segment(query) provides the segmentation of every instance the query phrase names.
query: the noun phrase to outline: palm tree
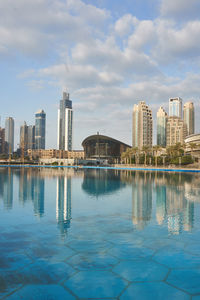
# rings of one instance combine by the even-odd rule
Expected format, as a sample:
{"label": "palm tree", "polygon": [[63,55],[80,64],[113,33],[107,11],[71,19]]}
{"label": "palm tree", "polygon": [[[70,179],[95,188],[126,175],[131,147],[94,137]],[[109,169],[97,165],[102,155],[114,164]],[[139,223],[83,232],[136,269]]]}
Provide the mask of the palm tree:
{"label": "palm tree", "polygon": [[[156,155],[155,155],[155,164],[157,168],[157,159],[158,157],[157,154],[158,154],[158,152],[160,150],[161,147],[158,145],[153,146],[153,152],[155,151]],[[155,154],[153,153],[153,154]]]}
{"label": "palm tree", "polygon": [[197,144],[195,143],[191,143],[193,142],[189,143],[191,151],[192,156],[194,157],[194,152],[193,151],[197,148]]}
{"label": "palm tree", "polygon": [[147,161],[147,155],[149,151],[149,146],[144,146],[143,145],[142,150],[145,156],[144,164],[146,167]]}
{"label": "palm tree", "polygon": [[132,152],[135,158],[135,163],[137,166],[137,160],[138,148],[136,147],[134,148],[132,148]]}

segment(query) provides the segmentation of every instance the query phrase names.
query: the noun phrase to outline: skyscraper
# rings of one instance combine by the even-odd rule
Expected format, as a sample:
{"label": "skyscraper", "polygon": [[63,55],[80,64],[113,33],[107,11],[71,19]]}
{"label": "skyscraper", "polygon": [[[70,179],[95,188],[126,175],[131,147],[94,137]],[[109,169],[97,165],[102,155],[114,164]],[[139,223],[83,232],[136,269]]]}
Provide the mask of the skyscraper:
{"label": "skyscraper", "polygon": [[184,104],[183,114],[183,118],[185,125],[186,123],[187,131],[187,135],[195,134],[194,133],[195,123],[194,110],[194,106],[192,102],[188,102]]}
{"label": "skyscraper", "polygon": [[8,117],[7,119],[6,117],[5,126],[5,141],[7,142],[8,148],[8,153],[13,153],[14,149],[14,119],[12,117]]}
{"label": "skyscraper", "polygon": [[45,149],[45,135],[46,119],[46,115],[44,111],[45,110],[41,110],[35,113],[35,149]]}
{"label": "skyscraper", "polygon": [[160,107],[157,113],[157,145],[164,146],[165,148],[166,144],[166,126],[167,118],[167,114],[163,108],[161,107]]}
{"label": "skyscraper", "polygon": [[58,110],[58,142],[57,140],[58,145],[58,149],[61,150],[71,151],[72,149],[72,144],[73,124],[73,117],[72,102],[69,98],[69,93],[63,92],[63,98],[60,102],[60,106]]}
{"label": "skyscraper", "polygon": [[35,126],[33,125],[29,125],[28,128],[28,135],[27,148],[30,149],[35,149]]}
{"label": "skyscraper", "polygon": [[151,147],[152,145],[153,126],[152,113],[151,109],[149,109],[149,108],[144,101],[140,101],[138,105],[134,105],[133,109],[132,130],[132,143],[133,147],[137,147],[141,150],[143,146],[147,146]]}
{"label": "skyscraper", "polygon": [[170,98],[169,101],[169,116],[176,116],[180,118],[182,118],[182,99],[179,97],[175,97],[177,98]]}
{"label": "skyscraper", "polygon": [[24,126],[23,124],[20,128],[20,149],[23,149],[25,152],[28,148],[28,127],[26,123],[27,122],[24,122]]}
{"label": "skyscraper", "polygon": [[6,150],[5,135],[5,129],[0,127],[0,154],[3,154],[7,152]]}
{"label": "skyscraper", "polygon": [[167,120],[167,139],[166,146],[171,146],[176,144],[179,143],[183,144],[186,136],[186,126],[183,121],[183,120],[178,117],[174,116],[175,117],[168,117]]}

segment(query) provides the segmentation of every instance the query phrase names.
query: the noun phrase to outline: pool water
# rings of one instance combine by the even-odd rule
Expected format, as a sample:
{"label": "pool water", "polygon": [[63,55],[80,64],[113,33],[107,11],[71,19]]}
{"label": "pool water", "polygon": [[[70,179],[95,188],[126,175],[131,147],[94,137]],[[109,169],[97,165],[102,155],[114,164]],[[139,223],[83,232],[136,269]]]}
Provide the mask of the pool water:
{"label": "pool water", "polygon": [[92,169],[76,170],[72,168],[57,169],[45,168],[8,168],[0,167],[0,299],[46,300],[73,299],[163,299],[200,299],[200,174],[138,171],[125,171]]}

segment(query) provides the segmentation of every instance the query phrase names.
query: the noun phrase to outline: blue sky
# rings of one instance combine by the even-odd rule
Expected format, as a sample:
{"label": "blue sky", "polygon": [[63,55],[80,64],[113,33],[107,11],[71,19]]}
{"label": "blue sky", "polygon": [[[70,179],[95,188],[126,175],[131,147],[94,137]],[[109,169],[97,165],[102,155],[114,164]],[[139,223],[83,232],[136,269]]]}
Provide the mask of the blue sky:
{"label": "blue sky", "polygon": [[89,135],[98,132],[113,137],[131,145],[131,122],[133,105],[142,99],[152,108],[154,116],[154,134],[156,130],[156,111],[162,104],[168,112],[168,101],[169,97],[181,96],[184,102],[190,100],[194,101],[196,112],[196,132],[200,132],[200,101],[200,4],[199,0],[98,0],[14,0],[0,0],[0,81],[1,125],[4,126],[5,118],[11,115],[15,120],[15,145],[19,144],[19,128],[25,120],[28,124],[34,124],[34,113],[39,109],[44,109],[47,115],[47,148],[55,148],[57,139],[57,110],[63,89],[67,89],[73,102],[74,114],[74,149],[80,149],[82,140]]}

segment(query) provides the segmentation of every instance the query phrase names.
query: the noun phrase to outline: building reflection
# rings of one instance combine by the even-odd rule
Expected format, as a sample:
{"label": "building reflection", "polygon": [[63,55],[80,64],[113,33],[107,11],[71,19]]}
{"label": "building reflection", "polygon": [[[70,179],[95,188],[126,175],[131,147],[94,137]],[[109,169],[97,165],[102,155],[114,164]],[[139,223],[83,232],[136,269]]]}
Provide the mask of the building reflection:
{"label": "building reflection", "polygon": [[71,190],[71,177],[67,176],[63,177],[63,176],[57,178],[57,188],[56,207],[56,217],[59,229],[60,229],[61,235],[66,235],[67,231],[70,226],[71,218],[71,199],[72,195]]}
{"label": "building reflection", "polygon": [[3,178],[1,178],[1,191],[3,194],[3,198],[4,208],[8,210],[12,209],[13,205],[13,174],[11,170],[11,168],[7,168],[4,172],[3,174]]}
{"label": "building reflection", "polygon": [[[129,171],[90,169],[81,170],[69,169],[59,169],[43,168],[39,169],[33,168],[21,168],[19,169],[5,168],[0,169],[0,197],[6,210],[12,209],[14,196],[13,192],[14,178],[17,176],[19,180],[19,201],[23,206],[27,203],[32,203],[35,216],[42,217],[45,212],[45,180],[52,178],[56,185],[56,213],[56,219],[61,235],[66,235],[71,223],[72,191],[72,180],[76,177],[83,178],[82,185],[82,189],[90,196],[106,196],[114,193],[127,186],[131,187],[132,194],[129,194],[132,201],[132,222],[135,227],[140,230],[144,229],[153,220],[152,216],[155,211],[156,223],[160,226],[166,227],[171,234],[179,234],[183,231],[191,231],[194,226],[194,218],[195,208],[200,200],[200,189],[199,174],[170,173],[143,171]],[[120,205],[127,205],[126,200]]]}
{"label": "building reflection", "polygon": [[26,202],[31,201],[32,201],[33,205],[34,213],[36,216],[41,217],[44,215],[44,208],[45,188],[45,178],[41,176],[41,173],[31,168],[27,169],[23,168],[20,169],[19,178],[19,200],[24,206]]}
{"label": "building reflection", "polygon": [[111,194],[122,188],[126,185],[123,181],[121,181],[120,175],[120,171],[116,170],[116,171],[109,170],[91,169],[87,169],[85,170],[84,171],[84,175],[83,179],[82,188],[87,194],[98,197],[98,196]]}
{"label": "building reflection", "polygon": [[139,172],[135,171],[133,175],[132,180],[132,221],[135,226],[139,229],[143,229],[151,219],[152,207],[152,194],[151,173],[143,172]]}

